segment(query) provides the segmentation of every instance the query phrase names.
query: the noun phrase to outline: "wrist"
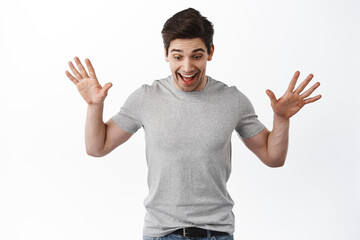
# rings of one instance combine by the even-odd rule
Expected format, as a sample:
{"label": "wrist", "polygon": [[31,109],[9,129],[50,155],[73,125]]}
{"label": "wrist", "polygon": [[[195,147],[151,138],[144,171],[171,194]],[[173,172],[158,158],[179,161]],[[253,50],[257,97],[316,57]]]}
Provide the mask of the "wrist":
{"label": "wrist", "polygon": [[92,104],[88,103],[88,111],[95,112],[102,112],[104,107],[104,104],[102,103],[97,104],[91,103]]}
{"label": "wrist", "polygon": [[93,108],[102,107],[104,104],[104,102],[98,103],[89,102],[87,103],[88,107],[95,107]]}
{"label": "wrist", "polygon": [[273,130],[277,131],[280,130],[282,131],[286,130],[288,131],[290,124],[290,119],[282,116],[277,116],[279,115],[274,114],[273,125]]}
{"label": "wrist", "polygon": [[280,116],[276,114],[274,114],[274,122],[277,121],[275,122],[282,123],[289,123],[290,119],[291,118],[287,118],[283,116]]}

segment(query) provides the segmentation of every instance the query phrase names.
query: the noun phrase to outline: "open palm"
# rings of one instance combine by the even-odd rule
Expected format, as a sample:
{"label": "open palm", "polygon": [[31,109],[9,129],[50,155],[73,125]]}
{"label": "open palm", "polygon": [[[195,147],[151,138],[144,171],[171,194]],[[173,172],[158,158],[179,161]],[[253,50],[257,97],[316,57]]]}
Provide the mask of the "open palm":
{"label": "open palm", "polygon": [[294,75],[290,83],[288,88],[283,96],[276,100],[275,94],[271,90],[267,90],[266,92],[270,99],[273,110],[275,115],[289,119],[291,117],[295,114],[305,105],[316,101],[320,99],[322,95],[318,95],[314,97],[308,98],[320,84],[319,82],[316,83],[306,91],[303,93],[301,93],[304,89],[309,83],[313,77],[313,74],[309,74],[307,78],[299,85],[295,91],[294,90],[297,81],[300,74],[298,70]]}
{"label": "open palm", "polygon": [[81,63],[78,57],[75,57],[74,59],[79,71],[76,69],[71,61],[68,63],[71,70],[74,76],[67,71],[65,72],[67,76],[76,86],[79,92],[84,99],[88,104],[99,104],[103,103],[107,95],[107,93],[112,84],[110,83],[105,84],[103,87],[100,85],[96,76],[95,71],[89,59],[85,59],[85,61],[89,74],[87,72],[84,67]]}

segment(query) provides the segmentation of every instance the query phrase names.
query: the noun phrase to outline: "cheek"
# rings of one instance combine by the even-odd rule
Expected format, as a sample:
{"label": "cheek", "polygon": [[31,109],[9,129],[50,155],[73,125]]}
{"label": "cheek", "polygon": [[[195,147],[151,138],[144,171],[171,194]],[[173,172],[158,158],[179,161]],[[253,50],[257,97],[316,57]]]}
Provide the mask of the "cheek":
{"label": "cheek", "polygon": [[206,62],[204,63],[198,64],[197,67],[199,70],[204,71],[206,67]]}
{"label": "cheek", "polygon": [[179,68],[178,64],[172,63],[170,61],[170,68],[172,72],[178,71],[176,70]]}

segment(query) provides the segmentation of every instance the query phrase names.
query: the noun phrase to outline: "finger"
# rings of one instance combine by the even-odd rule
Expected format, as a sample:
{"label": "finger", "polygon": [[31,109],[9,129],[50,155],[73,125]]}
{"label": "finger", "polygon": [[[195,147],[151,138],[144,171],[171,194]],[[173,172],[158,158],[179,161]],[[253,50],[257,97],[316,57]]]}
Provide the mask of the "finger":
{"label": "finger", "polygon": [[295,91],[295,93],[300,94],[308,84],[310,82],[314,75],[313,74],[309,74],[305,80],[299,85]]}
{"label": "finger", "polygon": [[320,86],[320,83],[318,82],[316,83],[310,88],[305,92],[299,96],[302,97],[300,98],[304,99],[311,95],[314,91],[314,90]]}
{"label": "finger", "polygon": [[94,69],[89,59],[87,58],[86,57],[85,61],[87,68],[89,72],[91,78],[96,78],[95,70]]}
{"label": "finger", "polygon": [[275,95],[271,90],[267,89],[266,92],[267,95],[269,96],[271,103],[275,103],[277,100],[275,96]]}
{"label": "finger", "polygon": [[80,74],[74,66],[72,62],[70,61],[69,60],[68,64],[70,68],[70,69],[75,76],[78,81],[80,81],[82,78],[81,74]]}
{"label": "finger", "polygon": [[296,85],[297,80],[300,74],[300,72],[298,71],[296,71],[293,76],[292,80],[291,80],[287,90],[289,92],[293,92],[294,89]]}
{"label": "finger", "polygon": [[76,85],[79,81],[74,77],[67,71],[65,71],[66,76]]}
{"label": "finger", "polygon": [[310,98],[304,100],[304,104],[306,104],[314,102],[320,99],[322,97],[320,94],[314,97]]}
{"label": "finger", "polygon": [[79,69],[82,76],[82,78],[89,78],[89,77],[79,58],[78,57],[74,57],[75,62],[77,65],[78,69]]}
{"label": "finger", "polygon": [[103,92],[106,96],[108,92],[108,90],[112,87],[112,83],[108,83],[104,85],[102,89]]}

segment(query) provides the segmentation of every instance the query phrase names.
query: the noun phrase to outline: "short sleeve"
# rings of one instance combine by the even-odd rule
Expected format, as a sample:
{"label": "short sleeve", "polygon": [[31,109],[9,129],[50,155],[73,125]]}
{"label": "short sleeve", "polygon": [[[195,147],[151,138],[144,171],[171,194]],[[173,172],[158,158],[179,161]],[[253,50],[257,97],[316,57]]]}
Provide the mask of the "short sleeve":
{"label": "short sleeve", "polygon": [[112,117],[112,120],[122,129],[130,133],[135,133],[138,129],[142,127],[142,118],[141,120],[143,106],[144,92],[145,87],[143,84],[143,86],[134,91],[133,93],[129,95],[122,107],[121,107],[119,112]]}
{"label": "short sleeve", "polygon": [[257,115],[255,113],[253,106],[248,98],[242,93],[238,90],[236,89],[238,95],[238,99],[239,119],[238,123],[235,129],[238,134],[239,138],[248,138],[254,136],[262,131],[265,127],[259,120]]}

